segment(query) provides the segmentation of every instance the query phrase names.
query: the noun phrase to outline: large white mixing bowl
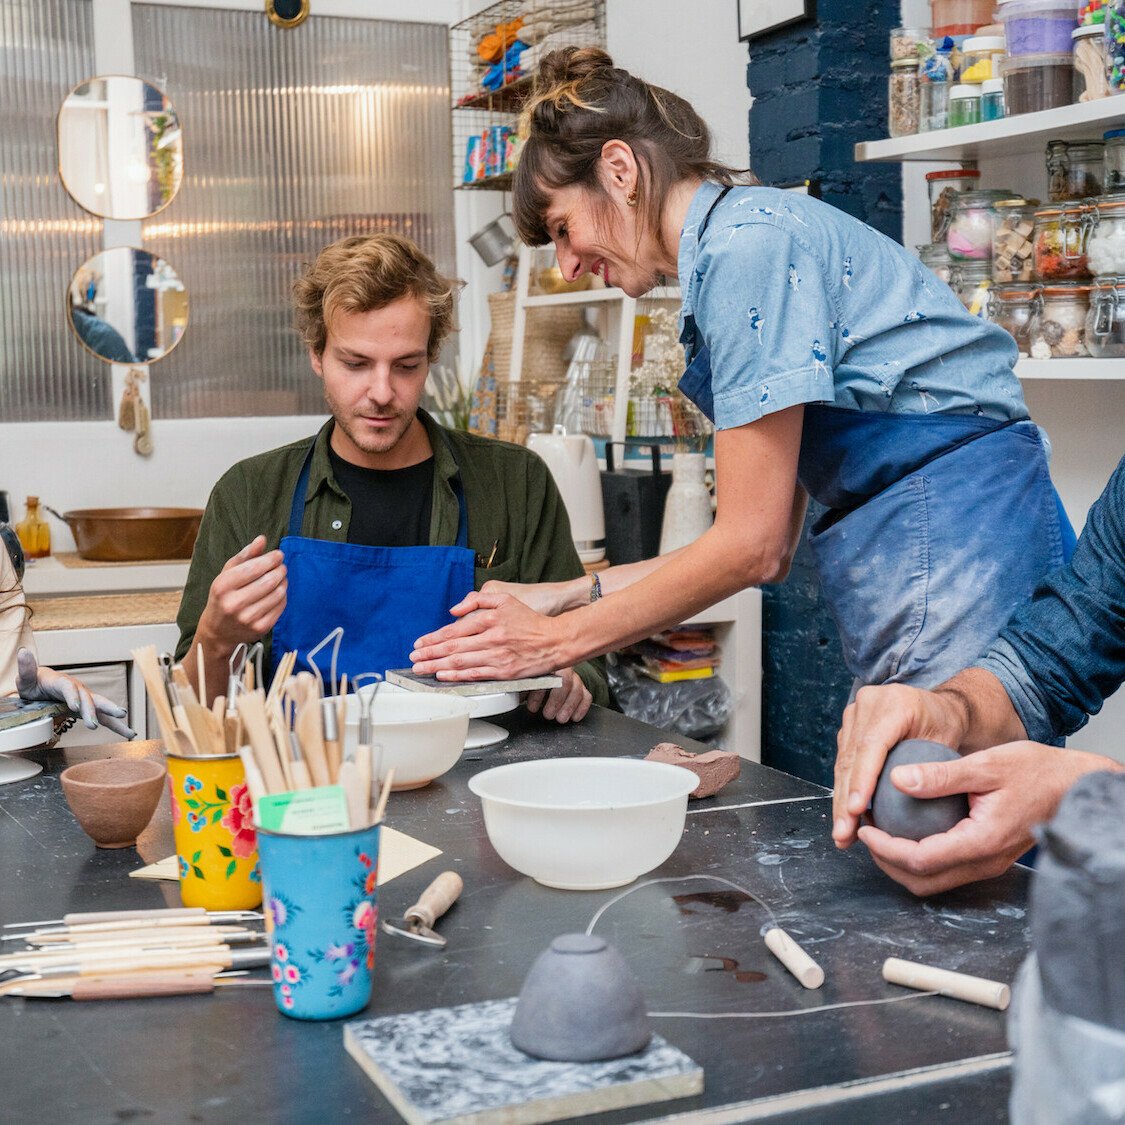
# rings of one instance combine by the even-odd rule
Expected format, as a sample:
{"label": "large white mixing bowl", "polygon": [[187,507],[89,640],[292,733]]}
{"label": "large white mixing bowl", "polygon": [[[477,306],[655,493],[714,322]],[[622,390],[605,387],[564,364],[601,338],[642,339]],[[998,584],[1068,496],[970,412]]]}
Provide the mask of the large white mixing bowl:
{"label": "large white mixing bowl", "polygon": [[[383,748],[377,777],[373,777],[373,790],[376,794],[389,767],[395,766],[394,790],[421,788],[449,770],[458,761],[465,743],[471,710],[469,701],[460,697],[437,693],[394,692],[380,687],[372,708],[373,746]],[[358,741],[359,701],[354,694],[348,696],[345,736],[345,752],[350,758]],[[376,749],[375,758],[381,757]]]}
{"label": "large white mixing bowl", "polygon": [[687,769],[660,763],[620,758],[560,758],[503,765],[477,774],[468,781],[470,790],[481,798],[486,829],[495,851],[513,868],[547,886],[571,890],[599,890],[625,885],[660,865],[673,853],[684,831],[688,795],[698,784],[698,777]]}

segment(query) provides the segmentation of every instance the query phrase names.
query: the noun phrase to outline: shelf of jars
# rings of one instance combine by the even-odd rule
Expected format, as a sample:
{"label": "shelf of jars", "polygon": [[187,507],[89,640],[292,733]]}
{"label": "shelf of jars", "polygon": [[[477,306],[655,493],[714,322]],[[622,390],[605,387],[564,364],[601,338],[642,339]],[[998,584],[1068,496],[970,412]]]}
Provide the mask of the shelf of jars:
{"label": "shelf of jars", "polygon": [[1069,105],[975,124],[856,144],[854,158],[858,161],[913,162],[962,161],[1016,155],[1041,155],[1048,141],[1084,139],[1104,131],[1125,125],[1125,96],[1116,95],[1094,101]]}

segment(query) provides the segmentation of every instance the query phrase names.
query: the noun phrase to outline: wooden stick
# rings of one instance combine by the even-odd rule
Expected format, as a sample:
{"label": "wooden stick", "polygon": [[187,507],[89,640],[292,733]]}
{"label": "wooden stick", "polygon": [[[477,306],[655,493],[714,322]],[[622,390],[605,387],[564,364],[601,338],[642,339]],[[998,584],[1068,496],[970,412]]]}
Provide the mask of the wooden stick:
{"label": "wooden stick", "polygon": [[770,950],[785,967],[805,988],[814,989],[821,987],[825,979],[823,970],[797,943],[791,936],[778,927],[773,927],[764,933],[764,941]]}
{"label": "wooden stick", "polygon": [[203,706],[207,706],[208,697],[206,684],[205,661],[203,649],[201,644],[197,642],[196,646],[197,662],[197,677],[198,699]]}
{"label": "wooden stick", "polygon": [[395,773],[395,769],[392,765],[388,770],[385,778],[378,802],[374,810],[371,824],[378,824],[383,818],[391,790]]}
{"label": "wooden stick", "polygon": [[354,757],[350,761],[354,763],[355,769],[358,776],[357,789],[363,795],[364,809],[369,810],[371,806],[372,794],[371,748],[367,745],[356,746]]}
{"label": "wooden stick", "polygon": [[887,958],[883,965],[882,974],[887,982],[922,991],[932,991],[948,997],[1003,1011],[1008,1008],[1010,1001],[1010,987],[1004,983],[896,958]]}
{"label": "wooden stick", "polygon": [[247,786],[251,796],[252,802],[255,806],[258,801],[268,793],[266,786],[252,749],[248,744],[238,747],[237,752],[242,760],[245,773]]}
{"label": "wooden stick", "polygon": [[151,702],[166,746],[171,747],[172,743],[171,733],[176,724],[169,703],[162,673],[154,645],[132,650],[131,655],[141,671],[145,684],[147,694]]}
{"label": "wooden stick", "polygon": [[286,780],[276,751],[276,747],[266,717],[262,693],[260,688],[241,697],[239,713],[268,793],[279,793],[285,791]]}

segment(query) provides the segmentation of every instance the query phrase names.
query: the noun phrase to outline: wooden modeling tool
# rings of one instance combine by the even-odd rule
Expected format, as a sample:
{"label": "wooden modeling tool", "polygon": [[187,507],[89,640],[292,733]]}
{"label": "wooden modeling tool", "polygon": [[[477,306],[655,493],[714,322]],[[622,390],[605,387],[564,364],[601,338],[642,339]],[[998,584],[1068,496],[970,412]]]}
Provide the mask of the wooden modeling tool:
{"label": "wooden modeling tool", "polygon": [[323,741],[330,781],[337,782],[342,759],[342,749],[338,721],[337,704],[335,699],[327,698],[320,701],[320,705],[323,731]]}
{"label": "wooden modeling tool", "polygon": [[370,819],[370,824],[376,824],[382,821],[389,798],[396,770],[393,766],[388,769],[378,801]]}
{"label": "wooden modeling tool", "polygon": [[886,982],[921,991],[936,992],[944,996],[1003,1011],[1008,1008],[1011,996],[1010,987],[1004,983],[896,958],[887,958],[881,971]]}
{"label": "wooden modeling tool", "polygon": [[446,871],[439,875],[424,891],[416,903],[407,909],[401,919],[382,921],[382,927],[385,932],[407,938],[433,947],[444,948],[448,940],[433,930],[436,920],[446,913],[463,891],[463,880],[456,872]]}
{"label": "wooden modeling tool", "polygon": [[823,970],[797,943],[792,937],[779,927],[773,927],[764,934],[765,943],[772,953],[799,982],[807,989],[817,989],[824,983],[825,976]]}
{"label": "wooden modeling tool", "polygon": [[218,987],[272,987],[272,981],[233,979],[219,975],[208,969],[197,969],[179,973],[157,971],[22,981],[19,986],[8,990],[7,995],[29,998],[50,999],[67,998],[78,1001],[136,998],[211,993]]}

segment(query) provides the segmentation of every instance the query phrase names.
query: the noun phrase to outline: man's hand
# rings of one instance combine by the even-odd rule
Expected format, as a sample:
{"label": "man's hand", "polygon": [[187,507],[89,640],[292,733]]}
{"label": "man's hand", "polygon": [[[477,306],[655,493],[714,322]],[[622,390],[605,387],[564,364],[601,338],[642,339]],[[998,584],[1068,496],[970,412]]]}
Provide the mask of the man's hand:
{"label": "man's hand", "polygon": [[917,895],[932,895],[970,882],[1002,875],[1033,843],[1032,829],[1052,817],[1064,793],[1084,772],[1123,767],[1103,756],[1024,741],[970,753],[959,760],[898,767],[891,772],[891,780],[901,791],[917,798],[932,798],[965,792],[969,795],[970,815],[948,831],[916,842],[893,837],[867,824],[857,833],[882,871]]}
{"label": "man's hand", "polygon": [[92,692],[79,680],[50,668],[38,666],[35,655],[29,649],[21,648],[17,654],[17,691],[20,698],[29,701],[55,701],[63,703],[72,713],[79,715],[91,731],[102,725],[127,740],[136,739],[136,733],[123,721],[127,716],[127,712],[102,695]]}
{"label": "man's hand", "polygon": [[855,701],[846,708],[837,738],[838,751],[835,766],[832,835],[838,848],[849,848],[856,840],[860,818],[868,807],[888,753],[898,742],[908,738],[927,739],[958,749],[965,737],[965,715],[955,696],[898,685],[862,687],[858,692]]}
{"label": "man's hand", "polygon": [[211,584],[208,600],[197,627],[196,639],[205,645],[205,652],[225,660],[239,643],[252,643],[271,631],[285,608],[287,592],[287,574],[282,552],[278,550],[265,553],[266,538],[260,535],[227,562]]}
{"label": "man's hand", "polygon": [[583,719],[591,706],[592,696],[579,676],[572,667],[557,672],[564,682],[558,687],[550,690],[549,695],[544,688],[530,692],[526,702],[528,712],[535,713],[542,709],[542,716],[548,720],[554,720],[561,724],[572,721],[577,722]]}

